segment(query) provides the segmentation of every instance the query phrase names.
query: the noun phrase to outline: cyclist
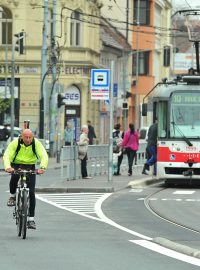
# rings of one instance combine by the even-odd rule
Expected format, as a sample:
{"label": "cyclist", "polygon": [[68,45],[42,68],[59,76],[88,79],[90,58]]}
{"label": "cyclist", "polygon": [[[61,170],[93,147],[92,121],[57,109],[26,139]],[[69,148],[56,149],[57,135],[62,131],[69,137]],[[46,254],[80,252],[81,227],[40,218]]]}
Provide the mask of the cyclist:
{"label": "cyclist", "polygon": [[[4,166],[6,172],[11,173],[20,168],[20,169],[31,170],[35,170],[35,165],[37,161],[37,157],[40,161],[40,167],[38,170],[38,174],[43,174],[47,168],[48,162],[48,156],[46,151],[44,147],[41,142],[37,139],[33,137],[33,132],[29,129],[24,129],[20,137],[10,142],[3,156]],[[28,185],[30,194],[30,204],[29,213],[28,228],[32,229],[36,229],[36,225],[34,220],[35,212],[35,193],[36,175],[32,173],[29,177]],[[12,173],[10,181],[10,197],[7,203],[8,206],[14,206],[15,202],[17,183],[20,176]]]}

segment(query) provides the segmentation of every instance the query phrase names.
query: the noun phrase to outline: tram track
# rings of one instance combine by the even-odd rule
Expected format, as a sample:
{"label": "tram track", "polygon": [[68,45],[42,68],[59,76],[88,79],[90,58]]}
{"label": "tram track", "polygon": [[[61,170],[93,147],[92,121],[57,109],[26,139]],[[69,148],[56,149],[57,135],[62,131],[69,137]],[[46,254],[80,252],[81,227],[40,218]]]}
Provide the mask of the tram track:
{"label": "tram track", "polygon": [[165,221],[166,221],[178,227],[180,227],[191,232],[198,234],[200,234],[200,230],[197,230],[191,226],[187,226],[181,222],[177,222],[177,221],[164,215],[164,213],[163,213],[154,207],[152,203],[151,204],[151,200],[154,196],[159,194],[165,190],[169,189],[167,188],[163,188],[161,189],[156,191],[148,195],[144,200],[145,207],[154,215]]}

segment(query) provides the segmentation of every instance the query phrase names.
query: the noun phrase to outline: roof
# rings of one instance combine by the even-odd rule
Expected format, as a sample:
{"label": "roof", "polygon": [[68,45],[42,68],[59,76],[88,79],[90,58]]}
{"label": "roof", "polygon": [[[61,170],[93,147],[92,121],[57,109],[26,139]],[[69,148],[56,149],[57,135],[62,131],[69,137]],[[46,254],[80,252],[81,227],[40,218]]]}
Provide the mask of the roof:
{"label": "roof", "polygon": [[106,20],[107,19],[102,18],[101,21],[101,28],[100,26],[101,32],[101,39],[104,45],[112,47],[120,50],[127,51],[131,51],[131,46],[126,40],[126,39],[123,34],[116,29],[113,25]]}

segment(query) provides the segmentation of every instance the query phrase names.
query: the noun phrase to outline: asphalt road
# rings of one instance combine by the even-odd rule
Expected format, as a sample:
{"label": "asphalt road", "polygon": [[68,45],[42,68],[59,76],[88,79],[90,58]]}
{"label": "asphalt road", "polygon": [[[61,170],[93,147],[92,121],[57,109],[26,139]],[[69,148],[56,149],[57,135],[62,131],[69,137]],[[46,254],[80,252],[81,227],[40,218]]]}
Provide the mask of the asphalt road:
{"label": "asphalt road", "polygon": [[[138,192],[127,190],[112,195],[102,194],[102,198],[108,197],[103,203],[102,208],[100,202],[101,196],[97,196],[93,203],[95,205],[94,212],[86,210],[86,205],[84,209],[80,210],[75,209],[75,204],[83,205],[83,203],[88,204],[91,199],[88,196],[87,199],[74,199],[73,194],[69,194],[63,198],[59,197],[59,200],[47,194],[40,194],[40,199],[37,199],[36,217],[37,227],[36,231],[29,230],[26,241],[17,237],[16,227],[12,218],[12,209],[6,206],[8,177],[1,177],[0,186],[0,209],[1,213],[0,226],[1,226],[0,235],[1,242],[0,249],[0,253],[1,269],[12,270],[10,269],[23,270],[27,269],[60,270],[68,269],[72,270],[87,269],[98,270],[145,269],[164,269],[189,270],[198,268],[193,264],[198,264],[200,260],[189,258],[183,255],[177,259],[177,254],[163,249],[159,246],[158,251],[152,250],[158,247],[147,238],[157,236],[163,232],[178,234],[184,236],[185,232],[174,226],[169,229],[169,223],[161,220],[153,215],[144,205],[144,201],[137,199],[149,194],[149,188]],[[161,250],[164,254],[160,254]]]}

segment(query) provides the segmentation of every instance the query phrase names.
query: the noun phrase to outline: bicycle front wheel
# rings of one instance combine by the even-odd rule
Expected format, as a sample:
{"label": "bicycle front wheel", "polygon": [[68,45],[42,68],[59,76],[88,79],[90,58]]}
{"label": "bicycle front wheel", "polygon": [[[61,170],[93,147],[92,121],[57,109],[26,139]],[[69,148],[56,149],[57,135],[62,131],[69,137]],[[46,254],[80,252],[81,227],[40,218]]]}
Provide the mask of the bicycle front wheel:
{"label": "bicycle front wheel", "polygon": [[28,192],[27,190],[23,190],[22,195],[22,235],[23,239],[26,239],[27,225],[27,219],[29,207],[27,206],[29,205]]}
{"label": "bicycle front wheel", "polygon": [[22,228],[22,203],[20,194],[18,194],[17,196],[16,207],[15,205],[16,209],[16,220],[17,230],[18,236],[21,236]]}

